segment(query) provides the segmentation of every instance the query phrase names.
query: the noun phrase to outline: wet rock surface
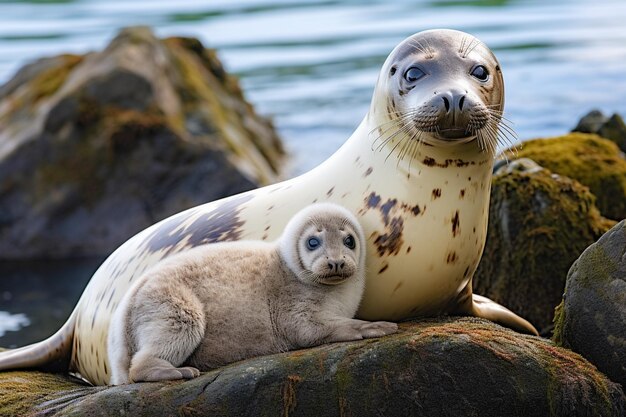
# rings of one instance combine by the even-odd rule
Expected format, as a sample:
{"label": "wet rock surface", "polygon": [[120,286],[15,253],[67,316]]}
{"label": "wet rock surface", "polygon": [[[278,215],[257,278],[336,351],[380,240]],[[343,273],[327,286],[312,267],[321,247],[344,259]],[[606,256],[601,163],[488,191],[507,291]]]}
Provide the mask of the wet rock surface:
{"label": "wet rock surface", "polygon": [[66,55],[40,60],[24,67],[0,89],[0,259],[59,258],[107,255],[129,237],[159,220],[190,207],[276,181],[284,150],[270,122],[258,116],[244,98],[236,79],[225,72],[214,51],[204,48],[198,40],[187,38],[157,39],[147,28],[130,28],[122,31],[103,51],[82,56]]}
{"label": "wet rock surface", "polygon": [[487,241],[483,256],[473,280],[473,292],[489,297],[532,322],[543,335],[550,333],[555,306],[560,302],[568,269],[585,248],[596,240],[613,225],[613,221],[603,218],[595,205],[595,198],[586,187],[574,180],[551,172],[528,159],[519,159],[501,167],[493,177]]}
{"label": "wet rock surface", "polygon": [[557,344],[571,349],[581,354],[614,381],[626,387],[626,219],[612,228],[595,243],[585,250],[572,266],[568,274],[562,303],[557,310],[555,318],[555,330],[554,339]]}
{"label": "wet rock surface", "polygon": [[469,416],[622,416],[625,408],[625,397],[619,385],[611,382],[578,354],[556,347],[548,340],[516,333],[484,320],[469,318],[447,318],[402,324],[400,333],[379,339],[325,345],[315,348],[247,360],[202,375],[196,379],[184,382],[144,383],[112,387],[87,387],[71,381],[67,376],[30,372],[0,372],[0,415],[44,415],[49,416],[110,415],[152,416],[157,415],[268,416],[376,416],[380,415]]}

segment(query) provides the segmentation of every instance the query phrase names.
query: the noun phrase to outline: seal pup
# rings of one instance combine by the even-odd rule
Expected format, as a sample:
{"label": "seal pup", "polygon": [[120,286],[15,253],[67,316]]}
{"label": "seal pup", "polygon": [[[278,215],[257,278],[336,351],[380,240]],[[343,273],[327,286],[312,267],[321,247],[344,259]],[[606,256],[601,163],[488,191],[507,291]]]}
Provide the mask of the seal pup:
{"label": "seal pup", "polygon": [[272,243],[253,241],[217,243],[200,246],[167,259],[153,267],[136,282],[123,299],[113,318],[108,343],[108,352],[112,373],[111,384],[195,378],[202,371],[213,369],[242,359],[333,342],[347,341],[384,336],[397,331],[397,324],[388,322],[370,322],[353,319],[363,294],[365,279],[364,267],[365,249],[363,232],[356,218],[346,209],[332,203],[318,203],[304,209],[295,215],[278,241]]}
{"label": "seal pup", "polygon": [[311,202],[336,202],[356,215],[365,232],[366,244],[366,288],[356,317],[369,320],[393,320],[451,314],[483,317],[525,333],[538,334],[531,324],[497,303],[472,294],[472,277],[480,259],[486,238],[492,170],[496,146],[511,136],[507,122],[502,116],[504,105],[504,84],[500,64],[486,45],[471,35],[458,31],[438,29],[418,33],[404,40],[390,53],[379,74],[369,111],[355,131],[339,150],[316,168],[293,179],[195,207],[166,219],[132,237],[113,253],[94,274],[71,317],[58,333],[43,342],[14,351],[0,353],[0,369],[43,365],[55,362],[58,369],[70,369],[95,384],[106,384],[110,377],[106,343],[111,317],[133,281],[162,259],[206,243],[240,240],[274,240],[280,235],[288,219]]}

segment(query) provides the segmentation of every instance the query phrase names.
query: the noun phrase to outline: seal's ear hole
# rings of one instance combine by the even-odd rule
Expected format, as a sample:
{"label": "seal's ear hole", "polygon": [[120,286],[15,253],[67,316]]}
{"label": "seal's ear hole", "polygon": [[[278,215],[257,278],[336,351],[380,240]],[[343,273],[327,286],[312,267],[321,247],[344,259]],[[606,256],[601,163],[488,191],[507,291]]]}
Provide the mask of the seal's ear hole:
{"label": "seal's ear hole", "polygon": [[390,75],[392,76],[396,73],[397,69],[395,66],[392,66],[390,70]]}

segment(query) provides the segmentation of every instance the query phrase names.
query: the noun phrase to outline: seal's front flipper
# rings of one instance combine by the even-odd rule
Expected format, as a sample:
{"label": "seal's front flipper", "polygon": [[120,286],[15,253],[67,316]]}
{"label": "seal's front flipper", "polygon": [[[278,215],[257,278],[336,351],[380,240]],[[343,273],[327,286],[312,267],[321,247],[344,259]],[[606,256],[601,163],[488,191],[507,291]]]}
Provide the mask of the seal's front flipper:
{"label": "seal's front flipper", "polygon": [[519,332],[538,336],[539,334],[533,325],[529,322],[501,305],[483,296],[472,294],[472,315],[477,317],[484,318],[515,330]]}

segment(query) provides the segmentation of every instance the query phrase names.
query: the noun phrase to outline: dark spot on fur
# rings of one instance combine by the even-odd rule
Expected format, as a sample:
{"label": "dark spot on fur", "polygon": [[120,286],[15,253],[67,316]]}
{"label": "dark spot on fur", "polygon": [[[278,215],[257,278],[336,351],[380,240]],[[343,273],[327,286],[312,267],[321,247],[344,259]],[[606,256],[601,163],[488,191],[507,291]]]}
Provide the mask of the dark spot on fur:
{"label": "dark spot on fur", "polygon": [[204,244],[225,241],[234,241],[241,238],[241,227],[246,223],[238,217],[242,207],[254,197],[250,192],[231,198],[220,204],[211,212],[203,214],[190,225],[181,227],[186,220],[196,212],[192,211],[188,214],[175,216],[162,222],[145,240],[145,247],[147,251],[154,252],[165,250],[167,254],[171,253],[178,244],[187,238],[187,246],[194,247]]}
{"label": "dark spot on fur", "polygon": [[468,178],[468,181],[471,181],[472,177],[470,175]]}
{"label": "dark spot on fur", "polygon": [[[101,304],[97,302],[92,319],[91,328],[93,329],[95,325],[95,321],[97,316],[98,316],[98,311]],[[80,339],[79,342],[80,344]]]}
{"label": "dark spot on fur", "polygon": [[394,109],[395,109],[396,106],[394,98],[392,96],[391,100],[391,104]]}
{"label": "dark spot on fur", "polygon": [[264,241],[268,239],[268,235],[266,234],[264,234],[261,239],[262,240]]}
{"label": "dark spot on fur", "polygon": [[389,266],[388,264],[384,264],[379,271],[379,275],[380,274],[387,270]]}
{"label": "dark spot on fur", "polygon": [[500,72],[501,70],[498,64],[495,69],[496,69],[497,72]]}
{"label": "dark spot on fur", "polygon": [[404,96],[405,94],[406,93],[402,90],[398,90],[399,97],[400,96]]}
{"label": "dark spot on fur", "polygon": [[452,264],[456,262],[458,258],[457,255],[455,251],[451,251],[447,256],[446,261],[448,264]]}
{"label": "dark spot on fur", "polygon": [[401,281],[393,288],[395,289],[391,292],[394,293],[403,285],[403,282]]}
{"label": "dark spot on fur", "polygon": [[271,226],[269,225],[265,227],[264,231],[266,231],[270,230]]}
{"label": "dark spot on fur", "polygon": [[456,237],[460,232],[460,225],[459,212],[458,209],[452,219],[452,231],[453,237]]}
{"label": "dark spot on fur", "polygon": [[334,187],[333,187],[329,189],[326,194],[327,194],[328,197],[332,196],[332,195],[334,191]]}
{"label": "dark spot on fur", "polygon": [[381,199],[381,197],[374,192],[371,192],[365,201],[368,208],[377,208],[380,203]]}
{"label": "dark spot on fur", "polygon": [[365,177],[369,176],[373,171],[373,169],[374,168],[370,167],[365,171],[364,176]]}
{"label": "dark spot on fur", "polygon": [[[423,212],[418,205],[416,205],[411,208],[410,209],[411,213],[415,216],[419,215],[422,211]],[[425,211],[425,207],[424,205],[424,209]]]}
{"label": "dark spot on fur", "polygon": [[109,298],[106,305],[106,308],[109,308],[110,305],[113,297],[115,293],[115,291],[117,290],[113,289],[110,294]]}
{"label": "dark spot on fur", "polygon": [[357,156],[355,160],[355,162],[359,162],[360,158],[360,156]]}
{"label": "dark spot on fur", "polygon": [[426,157],[425,159],[424,157],[423,163],[427,166],[432,166],[436,165],[436,160],[432,158],[428,157]]}
{"label": "dark spot on fur", "polygon": [[274,205],[270,205],[267,209],[267,211],[270,211],[274,209]]}
{"label": "dark spot on fur", "polygon": [[410,252],[412,248],[411,246],[408,246],[406,250],[407,255],[409,252],[410,254]]}
{"label": "dark spot on fur", "polygon": [[108,369],[106,363],[107,362],[103,362],[104,367],[104,371],[105,375],[108,375]]}
{"label": "dark spot on fur", "polygon": [[436,188],[432,190],[432,200],[434,200],[440,197],[441,197],[442,190],[440,188]]}
{"label": "dark spot on fur", "polygon": [[459,195],[461,199],[463,199],[465,195],[466,191],[465,189],[461,189]]}
{"label": "dark spot on fur", "polygon": [[394,217],[389,221],[385,230],[387,233],[380,234],[375,231],[375,238],[374,242],[379,256],[381,257],[387,255],[397,255],[399,252],[403,244],[403,239],[402,237],[404,224],[402,217]]}
{"label": "dark spot on fur", "polygon": [[389,214],[391,210],[395,207],[397,203],[397,199],[389,199],[389,200],[379,207],[385,224],[387,227],[389,224]]}
{"label": "dark spot on fur", "polygon": [[313,200],[312,203],[315,203],[319,200],[317,198]]}
{"label": "dark spot on fur", "polygon": [[390,70],[390,75],[392,76],[396,73],[397,69],[395,66],[392,66]]}
{"label": "dark spot on fur", "polygon": [[442,162],[437,162],[434,158],[428,157],[424,157],[423,163],[427,166],[432,167],[434,166],[442,168],[447,168],[451,166],[461,167],[465,167],[470,165],[474,165],[477,163],[474,161],[465,161],[459,158],[455,159],[447,159]]}

